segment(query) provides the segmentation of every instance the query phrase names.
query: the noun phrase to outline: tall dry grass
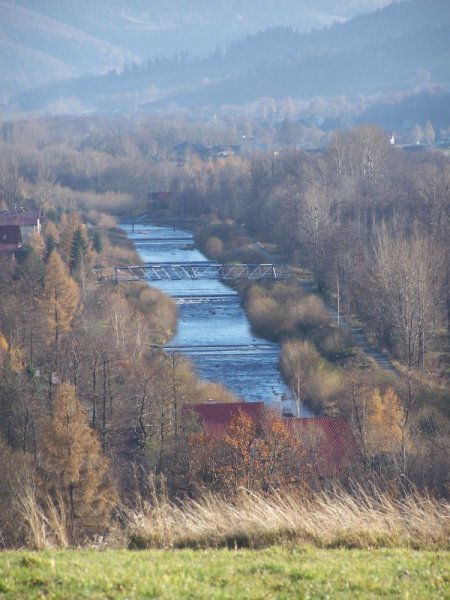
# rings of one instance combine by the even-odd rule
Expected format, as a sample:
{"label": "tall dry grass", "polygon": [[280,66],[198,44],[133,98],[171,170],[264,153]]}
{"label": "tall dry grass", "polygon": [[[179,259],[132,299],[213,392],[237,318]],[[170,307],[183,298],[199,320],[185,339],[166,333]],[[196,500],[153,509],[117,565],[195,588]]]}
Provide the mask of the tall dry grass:
{"label": "tall dry grass", "polygon": [[[179,503],[171,502],[163,485],[158,487],[152,482],[150,500],[139,499],[133,507],[123,507],[117,520],[105,534],[103,546],[139,548],[162,548],[171,549],[187,547],[197,548],[240,547],[260,548],[276,544],[312,545],[322,548],[344,547],[349,548],[411,548],[425,550],[450,550],[450,502],[415,492],[398,497],[375,489],[368,492],[359,487],[351,493],[340,488],[314,495],[298,492],[274,492],[269,495],[243,490],[232,500],[220,495],[207,494],[197,500],[189,499]],[[53,548],[67,548],[71,546],[70,524],[62,502],[39,502],[32,486],[23,489],[18,502],[20,506],[20,526],[25,532],[24,542],[28,547],[38,550]],[[92,539],[84,541],[92,546]]]}
{"label": "tall dry grass", "polygon": [[309,544],[325,548],[341,547],[356,548],[405,547],[419,549],[450,549],[450,502],[413,492],[400,499],[378,491],[368,493],[360,489],[352,493],[338,489],[312,496],[295,493],[274,493],[268,496],[243,490],[233,502],[217,495],[206,495],[198,500],[187,500],[181,504],[170,503],[166,497],[153,497],[151,502],[142,502],[135,508],[124,511],[124,520],[130,547],[138,548],[227,547],[248,547],[257,548],[280,543]]}
{"label": "tall dry grass", "polygon": [[70,546],[69,537],[69,526],[68,517],[65,505],[61,498],[58,498],[56,502],[49,496],[39,502],[33,482],[28,481],[23,486],[18,497],[18,511],[24,535],[26,545],[31,548],[37,550],[42,550],[50,548],[66,548]]}

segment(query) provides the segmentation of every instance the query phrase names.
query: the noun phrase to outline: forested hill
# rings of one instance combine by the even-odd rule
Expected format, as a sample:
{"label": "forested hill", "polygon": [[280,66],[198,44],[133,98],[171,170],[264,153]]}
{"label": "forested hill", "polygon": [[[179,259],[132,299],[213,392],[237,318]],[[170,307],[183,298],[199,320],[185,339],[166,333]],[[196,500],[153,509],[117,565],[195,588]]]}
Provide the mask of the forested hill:
{"label": "forested hill", "polygon": [[119,74],[114,72],[102,77],[92,77],[67,82],[19,96],[16,101],[21,109],[43,108],[50,103],[70,98],[86,109],[160,108],[169,104],[189,107],[246,104],[261,98],[297,98],[330,97],[341,94],[349,95],[406,92],[431,84],[446,87],[450,85],[450,3],[445,0],[412,0],[393,4],[369,14],[361,15],[347,22],[307,34],[302,34],[286,27],[270,29],[230,45],[224,53],[218,51],[203,59],[190,59],[186,56],[170,59],[153,59],[141,64],[130,64]]}
{"label": "forested hill", "polygon": [[0,83],[4,94],[87,73],[97,73],[106,68],[121,68],[125,62],[140,61],[159,56],[172,56],[181,52],[188,52],[191,56],[208,54],[218,46],[223,47],[231,41],[266,28],[289,24],[302,32],[350,18],[364,11],[389,4],[393,0],[260,0],[256,2],[248,0],[147,0],[27,0],[0,0]]}
{"label": "forested hill", "polygon": [[[230,76],[194,93],[178,95],[170,100],[189,106],[209,104],[238,104],[251,102],[259,97],[283,98],[287,96],[300,97],[386,92],[410,89],[428,82],[446,85],[450,84],[450,3],[445,0],[414,0],[410,2],[395,4],[370,14],[357,17],[345,23],[308,34],[299,34],[287,29],[270,30],[248,38],[229,48],[224,58]],[[241,65],[241,72],[234,76],[233,65]]]}

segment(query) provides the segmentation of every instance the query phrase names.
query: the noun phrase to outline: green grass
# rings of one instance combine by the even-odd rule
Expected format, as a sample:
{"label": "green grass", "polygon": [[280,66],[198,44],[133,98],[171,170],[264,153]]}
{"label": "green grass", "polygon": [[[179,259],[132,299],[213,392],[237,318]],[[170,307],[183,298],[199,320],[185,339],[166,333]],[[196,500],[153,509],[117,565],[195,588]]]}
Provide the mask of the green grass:
{"label": "green grass", "polygon": [[416,552],[409,550],[322,550],[310,548],[291,548],[273,547],[265,550],[153,551],[67,551],[34,553],[22,551],[0,553],[0,599],[17,599],[23,598],[100,599],[164,598],[169,599],[233,599],[352,598],[369,598],[448,599],[450,595],[450,552]]}

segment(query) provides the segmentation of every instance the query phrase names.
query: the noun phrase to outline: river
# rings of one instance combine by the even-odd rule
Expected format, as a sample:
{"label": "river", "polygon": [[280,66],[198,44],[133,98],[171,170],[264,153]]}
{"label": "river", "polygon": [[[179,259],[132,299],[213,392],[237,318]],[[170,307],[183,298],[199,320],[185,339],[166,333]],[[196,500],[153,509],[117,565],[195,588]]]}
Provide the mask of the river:
{"label": "river", "polygon": [[[238,293],[221,282],[213,280],[177,280],[171,281],[150,282],[152,286],[159,288],[173,297],[179,306],[179,320],[176,334],[165,348],[169,351],[179,351],[190,358],[201,378],[221,383],[244,401],[263,401],[268,405],[278,409],[293,410],[292,392],[282,379],[278,366],[280,351],[280,345],[255,336],[252,332]],[[195,246],[191,232],[173,228],[142,224],[132,226],[124,223],[121,227],[127,232],[142,260],[156,264],[167,262],[179,263],[188,262],[202,262],[208,260]],[[302,410],[302,416],[312,416],[305,406]]]}

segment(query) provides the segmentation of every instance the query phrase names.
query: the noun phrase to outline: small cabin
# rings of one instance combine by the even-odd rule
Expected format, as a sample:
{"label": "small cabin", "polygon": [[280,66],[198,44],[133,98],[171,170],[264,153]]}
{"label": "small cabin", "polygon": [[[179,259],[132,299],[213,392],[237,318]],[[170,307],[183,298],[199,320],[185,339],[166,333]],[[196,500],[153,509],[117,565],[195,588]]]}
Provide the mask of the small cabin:
{"label": "small cabin", "polygon": [[19,225],[0,225],[0,252],[4,253],[8,253],[15,252],[21,250],[22,246],[22,240],[21,229]]}
{"label": "small cabin", "polygon": [[20,210],[18,211],[6,211],[0,212],[0,227],[5,227],[12,226],[20,228],[21,242],[26,243],[32,234],[41,232],[41,216],[39,210]]}

